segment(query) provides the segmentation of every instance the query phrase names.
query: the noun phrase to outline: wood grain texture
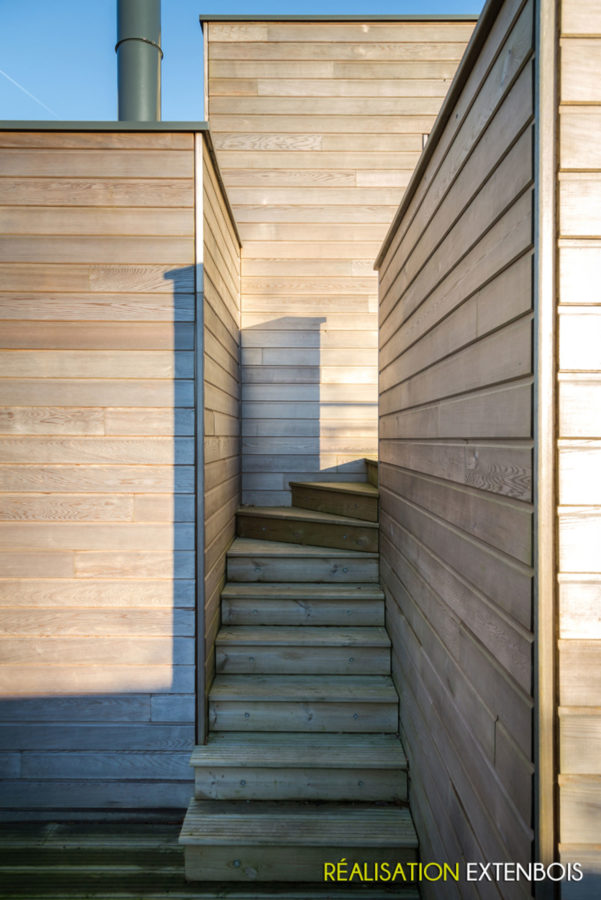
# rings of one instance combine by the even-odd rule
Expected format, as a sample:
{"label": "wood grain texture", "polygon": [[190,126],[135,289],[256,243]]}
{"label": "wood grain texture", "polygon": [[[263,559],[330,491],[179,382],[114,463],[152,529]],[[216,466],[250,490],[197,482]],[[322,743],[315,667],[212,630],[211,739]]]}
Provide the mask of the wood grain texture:
{"label": "wood grain texture", "polygon": [[233,538],[235,510],[240,501],[240,308],[240,249],[214,165],[206,147],[197,145],[197,169],[202,169],[202,233],[204,264],[203,276],[204,293],[198,302],[202,302],[204,327],[203,338],[204,478],[204,608],[198,665],[201,673],[199,684],[199,734],[204,737],[208,690],[214,677],[215,657],[215,636],[219,623],[219,595],[225,579],[226,553]]}
{"label": "wood grain texture", "polygon": [[[409,757],[414,787],[409,790],[424,843],[435,857],[445,857],[453,835],[459,835],[463,853],[527,862],[530,858],[533,821],[530,796],[532,773],[532,495],[531,318],[533,306],[531,249],[532,231],[533,4],[514,0],[501,5],[401,220],[397,223],[379,268],[380,342],[379,364],[381,577],[386,596],[386,622],[392,642],[392,670],[400,695],[400,728]],[[474,887],[473,898],[488,895],[480,885]]]}
{"label": "wood grain texture", "polygon": [[9,752],[19,752],[20,770],[12,771],[6,801],[17,808],[52,809],[184,803],[191,787],[186,757],[193,740],[194,709],[180,699],[194,692],[194,389],[194,138],[190,134],[9,132],[0,135],[3,206],[0,210],[2,290],[0,301],[0,369],[4,406],[0,419],[0,534],[2,619],[0,681],[3,743]]}
{"label": "wood grain texture", "polygon": [[560,750],[559,771],[560,839],[567,849],[564,855],[574,860],[573,845],[577,845],[585,867],[582,897],[597,890],[598,869],[592,860],[598,860],[599,824],[601,813],[601,794],[599,790],[599,709],[601,705],[599,597],[598,551],[601,522],[597,472],[600,445],[601,359],[597,343],[599,290],[591,276],[597,269],[601,244],[601,220],[598,211],[601,170],[598,142],[601,125],[601,96],[597,75],[601,49],[601,10],[597,1],[567,0],[562,5],[560,48],[561,111],[559,136],[558,247],[559,266],[557,331],[559,336],[558,445],[559,492],[558,527],[559,585],[559,728]]}
{"label": "wood grain texture", "polygon": [[[262,394],[279,411],[268,436],[283,441],[269,449],[265,441],[243,442],[243,502],[267,504],[291,503],[286,483],[256,489],[248,478],[271,457],[273,474],[285,475],[290,437],[309,438],[299,443],[294,455],[306,455],[299,470],[312,474],[328,470],[327,456],[338,452],[358,459],[373,451],[377,427],[375,406],[363,410],[361,430],[337,430],[329,420],[362,396],[363,386],[377,382],[376,307],[370,300],[377,290],[371,264],[420,153],[423,133],[430,130],[473,24],[469,23],[347,23],[341,22],[219,23],[208,24],[209,120],[225,183],[242,236],[243,345],[242,396],[247,434],[259,436],[263,417],[253,399]],[[361,304],[362,327],[350,327],[351,297]],[[303,431],[298,431],[295,398],[305,401]],[[323,385],[340,387],[331,405],[323,395]]]}

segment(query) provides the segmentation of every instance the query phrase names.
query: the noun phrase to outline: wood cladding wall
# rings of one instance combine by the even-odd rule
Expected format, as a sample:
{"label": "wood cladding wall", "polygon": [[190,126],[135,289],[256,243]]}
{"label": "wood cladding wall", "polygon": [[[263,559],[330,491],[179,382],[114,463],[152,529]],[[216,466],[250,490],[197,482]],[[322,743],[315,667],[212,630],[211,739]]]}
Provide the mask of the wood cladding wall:
{"label": "wood cladding wall", "polygon": [[0,414],[0,731],[4,810],[37,809],[42,817],[49,810],[185,807],[191,791],[190,750],[194,743],[195,701],[195,505],[194,446],[195,286],[194,134],[174,133],[0,132],[1,206],[0,313],[0,388],[4,406]]}
{"label": "wood cladding wall", "polygon": [[[601,830],[601,595],[601,486],[601,293],[598,280],[601,261],[601,89],[598,76],[601,57],[601,4],[596,0],[564,0],[561,4],[558,220],[559,283],[558,287],[559,419],[559,619],[560,853],[565,861],[581,861],[590,874],[588,892],[581,897],[597,897],[601,889],[601,864],[598,847]],[[571,898],[576,887],[565,886],[562,896]]]}
{"label": "wood cladding wall", "polygon": [[364,477],[362,458],[377,450],[377,279],[372,264],[397,207],[473,29],[472,22],[214,22],[204,23],[208,61],[208,117],[219,163],[242,239],[242,428],[243,502],[274,505],[290,503],[289,480],[299,479],[358,480]]}
{"label": "wood cladding wall", "polygon": [[205,698],[214,674],[214,641],[220,622],[220,596],[225,577],[225,555],[235,534],[235,513],[240,501],[240,366],[240,245],[229,211],[225,203],[217,172],[205,140],[199,135],[197,139],[201,156],[203,196],[198,198],[199,208],[202,202],[203,230],[203,307],[204,481],[204,604],[203,620],[204,648],[199,663],[199,699],[202,707],[199,724],[199,739],[203,740],[206,724]]}
{"label": "wood cladding wall", "polygon": [[[530,862],[533,832],[532,787],[532,625],[532,385],[533,115],[533,1],[505,0],[466,75],[446,125],[432,139],[431,156],[399,218],[380,264],[380,345],[379,358],[380,412],[381,574],[387,600],[387,626],[393,642],[393,669],[401,700],[400,727],[410,762],[412,810],[420,836],[423,859]],[[521,898],[528,894],[523,884],[506,882],[502,886],[474,884],[469,896]],[[460,887],[447,882],[445,897],[468,896]],[[437,897],[436,889],[421,883],[426,896]]]}

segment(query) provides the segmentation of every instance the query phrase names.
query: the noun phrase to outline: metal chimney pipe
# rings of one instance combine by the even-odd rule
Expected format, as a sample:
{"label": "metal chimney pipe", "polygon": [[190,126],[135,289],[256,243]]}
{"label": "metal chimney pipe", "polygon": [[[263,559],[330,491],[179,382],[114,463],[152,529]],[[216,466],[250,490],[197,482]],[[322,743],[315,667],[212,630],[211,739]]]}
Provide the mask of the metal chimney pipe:
{"label": "metal chimney pipe", "polygon": [[116,46],[118,69],[118,116],[120,121],[161,121],[160,73],[161,60],[163,55],[160,44],[161,38],[160,0],[117,0],[117,42]]}

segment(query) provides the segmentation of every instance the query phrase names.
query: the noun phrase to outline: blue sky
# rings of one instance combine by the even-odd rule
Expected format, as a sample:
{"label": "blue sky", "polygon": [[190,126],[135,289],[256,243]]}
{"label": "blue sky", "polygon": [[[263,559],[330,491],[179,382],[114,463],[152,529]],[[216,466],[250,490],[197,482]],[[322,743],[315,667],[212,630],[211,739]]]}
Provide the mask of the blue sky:
{"label": "blue sky", "polygon": [[[112,120],[117,118],[115,45],[116,37],[116,0],[0,0],[0,119]],[[162,42],[164,53],[162,76],[162,119],[176,121],[195,121],[202,118],[202,42],[198,19],[201,13],[238,14],[437,14],[480,13],[484,0],[337,0],[330,0],[322,4],[313,0],[294,0],[289,6],[277,0],[234,0],[226,3],[203,0],[162,0]]]}

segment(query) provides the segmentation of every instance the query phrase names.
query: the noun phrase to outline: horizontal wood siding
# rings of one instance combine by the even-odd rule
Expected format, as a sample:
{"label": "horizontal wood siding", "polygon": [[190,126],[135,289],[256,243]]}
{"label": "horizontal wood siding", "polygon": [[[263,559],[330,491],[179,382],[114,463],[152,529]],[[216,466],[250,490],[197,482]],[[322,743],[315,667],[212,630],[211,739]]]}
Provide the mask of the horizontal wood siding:
{"label": "horizontal wood siding", "polygon": [[50,809],[99,811],[186,806],[191,789],[188,753],[194,742],[195,699],[194,318],[194,136],[185,134],[29,132],[0,133],[2,259],[0,263],[0,385],[4,406],[0,416],[0,740],[10,762],[2,788],[2,805],[10,818],[31,807],[44,817]]}
{"label": "horizontal wood siding", "polygon": [[223,177],[243,241],[242,264],[243,501],[250,504],[290,504],[289,481],[315,479],[358,480],[364,477],[362,456],[375,454],[377,442],[377,277],[372,269],[375,256],[421,152],[423,138],[430,130],[473,28],[471,22],[211,22],[204,25],[208,32],[208,116]]}
{"label": "horizontal wood siding", "polygon": [[[601,4],[596,0],[562,0],[561,7],[560,63],[558,234],[559,273],[558,310],[559,397],[559,716],[560,753],[559,766],[560,845],[562,860],[581,861],[587,874],[578,897],[594,898],[601,892],[601,858],[599,852],[601,813],[601,633],[599,626],[601,603],[601,500],[600,485],[601,439],[601,295],[599,288],[599,261],[601,257],[601,157],[598,149],[601,135],[601,91],[598,66],[601,59]],[[564,885],[561,896],[575,898],[576,886]]]}
{"label": "horizontal wood siding", "polygon": [[218,175],[206,142],[199,135],[196,140],[201,144],[202,186],[203,234],[203,311],[204,466],[204,577],[203,652],[199,658],[201,669],[199,673],[199,699],[203,698],[201,718],[199,722],[199,740],[204,740],[206,712],[204,700],[212,682],[215,664],[215,638],[220,622],[220,595],[225,579],[226,552],[235,534],[235,512],[240,502],[240,386],[239,366],[240,344],[240,245],[225,202]]}
{"label": "horizontal wood siding", "polygon": [[[379,352],[381,540],[381,571],[387,606],[387,626],[393,642],[393,670],[401,699],[400,726],[410,763],[412,807],[425,859],[529,862],[532,850],[532,573],[532,369],[533,0],[509,0],[502,4],[469,71],[444,129],[437,134],[430,159],[384,253],[379,272],[380,348]],[[469,897],[522,898],[528,893],[520,883],[472,884]],[[447,881],[445,897],[469,896]],[[421,884],[426,897],[438,897],[437,888]]]}

